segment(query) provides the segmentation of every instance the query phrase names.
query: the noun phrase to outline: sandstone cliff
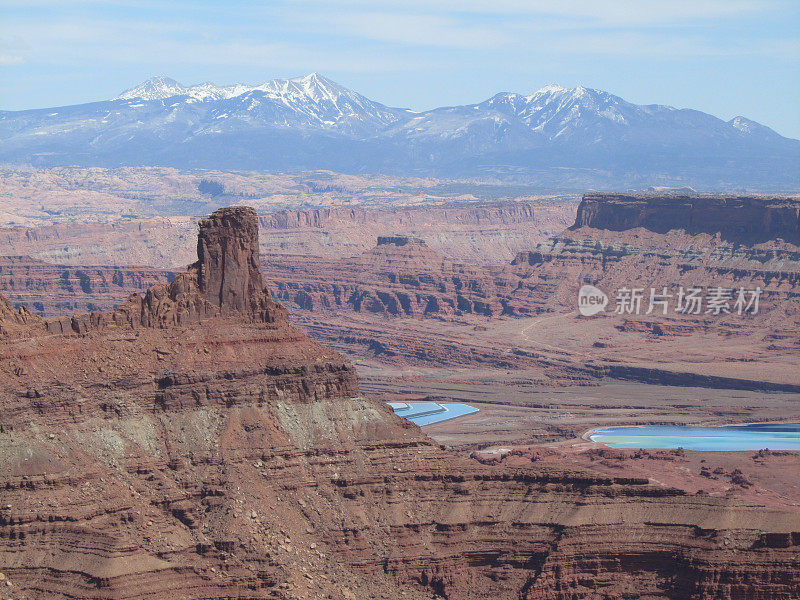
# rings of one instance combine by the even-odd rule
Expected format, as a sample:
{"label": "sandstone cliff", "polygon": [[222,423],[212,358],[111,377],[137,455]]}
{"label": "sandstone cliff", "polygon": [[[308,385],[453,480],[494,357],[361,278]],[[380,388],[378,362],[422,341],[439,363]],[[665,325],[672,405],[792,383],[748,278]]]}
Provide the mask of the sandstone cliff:
{"label": "sandstone cliff", "polygon": [[[368,250],[373,246],[376,236],[393,231],[415,234],[427,240],[434,250],[454,260],[487,263],[504,262],[518,251],[530,247],[567,227],[574,220],[576,201],[570,198],[543,199],[537,202],[484,202],[462,205],[359,208],[353,207],[283,210],[259,216],[261,252],[266,255],[285,254],[346,258]],[[192,243],[196,234],[196,218],[177,216],[149,218],[126,218],[111,222],[63,223],[33,227],[0,228],[0,255],[28,255],[50,263],[76,265],[145,265],[166,269],[182,268],[193,260]]]}
{"label": "sandstone cliff", "polygon": [[71,266],[51,264],[25,256],[0,257],[0,291],[13,305],[25,305],[28,310],[43,317],[52,317],[81,312],[109,311],[126,299],[132,292],[145,290],[154,284],[171,282],[175,274],[171,271],[144,267],[88,266]]}
{"label": "sandstone cliff", "polygon": [[637,479],[617,479],[588,471],[536,466],[496,469],[445,451],[386,407],[360,396],[354,369],[336,353],[310,340],[288,322],[285,311],[263,286],[258,268],[255,213],[242,209],[222,209],[200,224],[198,262],[168,285],[157,285],[111,312],[47,322],[0,302],[0,407],[0,487],[0,565],[15,598],[93,599],[421,598],[634,599],[790,599],[800,594],[799,514],[720,498],[688,495]]}
{"label": "sandstone cliff", "polygon": [[346,259],[310,259],[298,256],[270,256],[264,262],[265,275],[272,285],[278,298],[293,307],[319,314],[335,314],[343,312],[369,313],[391,317],[449,317],[472,314],[489,317],[513,313],[513,308],[507,306],[508,286],[514,284],[496,276],[500,269],[455,262],[430,249],[422,239],[404,234],[378,236],[375,247],[357,256]]}
{"label": "sandstone cliff", "polygon": [[[394,365],[493,367],[507,369],[543,369],[541,378],[557,383],[608,376],[662,384],[792,391],[800,389],[796,366],[800,342],[800,246],[779,237],[775,228],[740,229],[736,242],[724,224],[752,220],[742,206],[760,207],[761,212],[794,205],[792,199],[703,198],[648,195],[639,197],[587,195],[574,226],[518,255],[506,265],[481,265],[449,259],[423,242],[397,235],[352,258],[340,259],[271,255],[264,258],[265,275],[279,298],[314,336],[340,349]],[[762,289],[758,314],[679,314],[675,310],[680,287]],[[673,295],[669,314],[647,314],[647,297],[639,315],[613,315],[616,290],[624,287],[663,290]],[[589,321],[577,315],[577,292],[583,284],[593,284],[609,294],[611,304],[603,314]],[[501,321],[538,316],[538,321],[506,326]],[[667,223],[665,234],[643,227],[642,222],[653,228]],[[766,219],[771,223],[791,223],[773,216]],[[706,204],[718,212],[698,212]],[[675,201],[685,209],[686,215],[671,205]],[[758,243],[748,239],[776,235]],[[781,226],[786,239],[790,228]]]}
{"label": "sandstone cliff", "polygon": [[76,332],[111,327],[167,327],[192,323],[208,318],[235,315],[240,318],[266,323],[287,321],[285,308],[273,301],[269,291],[264,285],[259,265],[257,235],[257,217],[253,208],[235,207],[213,213],[208,219],[201,221],[197,244],[198,261],[190,265],[187,272],[179,274],[170,284],[158,284],[148,289],[144,295],[134,294],[111,313],[95,313],[46,321],[45,326],[50,333],[64,333],[71,329]]}
{"label": "sandstone cliff", "polygon": [[665,233],[671,230],[682,230],[691,235],[700,233],[719,234],[727,241],[750,244],[779,238],[795,244],[800,244],[800,200],[787,198],[694,196],[672,194],[664,196],[654,195],[639,196],[616,194],[586,194],[579,206],[577,217],[572,229],[587,227],[620,231],[641,227],[659,233]]}
{"label": "sandstone cliff", "polygon": [[[510,304],[525,302],[535,311],[569,315],[572,338],[585,341],[571,348],[600,374],[658,383],[763,389],[797,390],[800,383],[795,365],[800,354],[800,243],[796,236],[798,200],[780,199],[597,195],[585,196],[573,227],[515,258],[509,269],[521,282],[511,295]],[[699,286],[704,296],[711,288],[761,290],[757,313],[737,314],[736,310],[709,315],[705,303],[697,314],[676,312],[679,291]],[[604,313],[588,319],[577,316],[577,292],[583,284],[594,285],[609,294],[610,304]],[[640,314],[614,315],[617,291],[623,288],[644,290]],[[659,310],[647,314],[650,289],[671,295],[667,314]]]}
{"label": "sandstone cliff", "polygon": [[581,202],[575,224],[568,230],[538,245],[534,250],[518,254],[510,269],[526,280],[518,294],[531,290],[533,296],[549,307],[574,305],[577,289],[584,283],[592,283],[610,292],[619,287],[669,287],[675,292],[679,286],[715,286],[733,288],[764,289],[762,309],[754,320],[789,318],[794,323],[798,317],[793,300],[800,291],[800,240],[798,226],[800,201],[787,198],[768,199],[737,197],[634,196],[589,194]]}

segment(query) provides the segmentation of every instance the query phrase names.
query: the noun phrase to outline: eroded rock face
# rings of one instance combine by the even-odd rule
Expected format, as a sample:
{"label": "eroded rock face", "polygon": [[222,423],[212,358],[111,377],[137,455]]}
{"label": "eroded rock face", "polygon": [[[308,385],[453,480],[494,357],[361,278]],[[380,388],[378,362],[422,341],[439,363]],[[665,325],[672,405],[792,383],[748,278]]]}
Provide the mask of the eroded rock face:
{"label": "eroded rock face", "polygon": [[[450,261],[427,245],[403,236],[386,236],[373,249],[348,259],[310,259],[300,256],[265,256],[265,274],[277,296],[315,337],[343,350],[357,352],[387,363],[444,366],[485,364],[510,369],[543,366],[552,380],[608,376],[659,383],[766,389],[798,390],[798,377],[783,377],[792,369],[739,369],[734,364],[763,362],[763,357],[784,357],[791,365],[800,350],[800,245],[775,236],[762,242],[740,241],[774,233],[737,204],[771,210],[770,205],[791,214],[792,199],[761,199],[688,198],[715,208],[704,213],[684,206],[672,196],[642,196],[629,201],[613,196],[604,204],[597,222],[592,216],[598,195],[587,195],[575,226],[522,253],[505,265],[488,266]],[[540,339],[554,354],[545,357],[536,341],[517,336],[521,351],[509,357],[503,335],[474,345],[468,340],[429,335],[436,325],[408,321],[428,319],[503,329],[498,320],[539,316],[545,319],[559,315],[574,316],[575,337],[556,344]],[[629,351],[628,365],[620,365],[619,349],[631,345],[624,338],[635,332],[644,345],[657,340],[674,342],[676,357],[685,355],[679,344],[712,346],[711,338],[752,337],[729,357],[732,368],[715,370],[714,377],[692,371],[699,362],[663,369],[661,357],[645,370],[640,363],[659,353],[654,345]],[[679,290],[693,287],[730,289],[761,290],[758,314],[678,314],[675,310]],[[578,316],[576,295],[583,284],[592,284],[609,294],[604,331]],[[616,289],[640,287],[644,298],[640,315],[614,316]],[[647,313],[650,288],[660,293],[666,287],[672,298],[669,314]],[[726,238],[725,226],[743,219],[751,229],[742,228],[737,242]],[[558,348],[577,350],[565,371]],[[600,347],[578,348],[586,337],[603,336]],[[791,218],[768,222],[787,224],[782,233],[789,238]],[[641,226],[668,229],[664,234]],[[597,223],[597,227],[582,225],[583,221]]]}
{"label": "eroded rock face", "polygon": [[[569,226],[574,220],[577,198],[569,197],[532,203],[518,202],[501,202],[447,206],[414,206],[398,208],[363,208],[337,207],[321,209],[286,210],[259,216],[261,255],[288,254],[345,258],[370,250],[377,236],[387,232],[411,232],[429,242],[434,250],[455,260],[490,264],[504,262],[518,250],[528,248]],[[51,263],[77,265],[141,265],[178,270],[195,260],[196,220],[190,217],[161,217],[146,219],[127,219],[111,222],[64,223],[34,227],[0,228],[0,255],[28,255]],[[379,194],[380,201],[405,204],[409,201]],[[145,185],[153,187],[149,179]],[[262,211],[270,209],[264,204]]]}
{"label": "eroded rock face", "polygon": [[340,355],[314,342],[292,326],[254,274],[249,233],[243,237],[236,224],[250,222],[250,212],[224,211],[211,217],[198,262],[169,285],[156,286],[112,312],[76,318],[56,336],[52,325],[0,303],[0,322],[15,332],[0,339],[0,564],[15,597],[101,600],[183,598],[191,599],[352,598],[547,599],[767,599],[796,597],[800,591],[797,551],[799,514],[705,496],[691,496],[637,479],[618,479],[588,471],[535,465],[498,469],[445,451],[384,405],[360,396],[354,369]]}
{"label": "eroded rock face", "polygon": [[70,266],[47,263],[27,256],[0,256],[0,291],[13,305],[23,305],[31,312],[45,318],[49,318],[78,312],[109,311],[122,302],[133,292],[142,292],[157,283],[168,284],[174,277],[174,272],[146,267],[84,266]]}
{"label": "eroded rock face", "polygon": [[[488,317],[523,317],[575,308],[577,291],[583,283],[594,283],[609,291],[619,286],[674,287],[695,285],[763,288],[765,305],[795,314],[793,299],[800,290],[800,242],[796,234],[799,202],[791,199],[631,196],[590,194],[583,199],[574,226],[532,249],[521,252],[508,264],[491,266],[455,262],[432,250],[423,240],[407,235],[381,236],[373,249],[348,259],[311,259],[300,256],[266,257],[265,271],[279,298],[293,308],[320,314],[375,313],[391,317],[402,316],[449,318],[476,315]],[[757,237],[767,241],[753,243]]]}
{"label": "eroded rock face", "polygon": [[[800,242],[793,232],[793,220],[800,203],[790,199],[763,201],[756,199],[735,199],[737,203],[761,207],[762,219],[737,206],[729,206],[716,217],[687,209],[685,214],[670,204],[674,198],[637,198],[629,202],[626,198],[586,195],[574,226],[530,251],[518,254],[508,271],[520,277],[521,284],[511,298],[527,297],[544,311],[574,306],[577,289],[584,283],[594,284],[609,293],[621,287],[668,288],[674,293],[682,286],[715,286],[729,288],[762,289],[761,312],[746,323],[768,328],[771,318],[793,327],[800,325],[800,317],[795,300],[800,290]],[[726,206],[727,199],[702,198],[703,202],[718,208]],[[783,211],[784,218],[769,215],[769,203]],[[705,321],[702,313],[693,321]]]}
{"label": "eroded rock face", "polygon": [[515,308],[506,301],[517,283],[504,277],[501,268],[454,262],[431,249],[424,240],[409,234],[380,235],[374,248],[349,259],[314,259],[298,256],[267,257],[264,262],[266,275],[280,300],[290,306],[318,314],[355,313],[369,313],[390,317],[449,318],[474,314],[488,317],[514,314]]}
{"label": "eroded rock face", "polygon": [[259,264],[258,229],[258,219],[255,211],[248,207],[234,207],[215,212],[207,219],[201,221],[197,246],[198,261],[197,265],[199,290],[210,303],[218,307],[221,314],[257,312],[265,291]]}
{"label": "eroded rock face", "polygon": [[16,309],[2,296],[0,296],[0,338],[27,334],[30,328],[41,327],[41,319],[31,314],[24,308]]}
{"label": "eroded rock face", "polygon": [[268,289],[264,286],[258,263],[258,220],[254,210],[247,207],[233,207],[218,210],[207,219],[201,221],[197,244],[198,260],[171,282],[150,287],[143,296],[135,293],[111,313],[94,312],[88,315],[79,315],[46,321],[45,327],[49,333],[85,332],[90,329],[103,329],[109,327],[168,327],[197,322],[209,318],[234,315],[242,319],[268,323],[287,321],[286,310],[273,300]]}
{"label": "eroded rock face", "polygon": [[[644,197],[586,195],[574,226],[528,252],[520,253],[507,270],[519,278],[519,285],[510,296],[511,304],[526,302],[534,311],[573,314],[576,335],[592,337],[592,323],[605,322],[614,330],[604,332],[604,341],[588,350],[599,374],[660,384],[798,391],[798,379],[794,376],[783,378],[781,372],[796,373],[795,368],[769,368],[772,359],[795,363],[800,347],[800,241],[791,242],[798,204],[794,199]],[[698,287],[704,296],[713,288],[728,290],[733,298],[739,289],[761,291],[757,313],[738,314],[731,301],[727,312],[712,314],[705,303],[696,314],[676,311],[680,291]],[[658,364],[663,356],[678,357],[693,344],[713,346],[712,339],[741,339],[741,350],[720,351],[711,361],[721,358],[739,366],[716,372],[721,377],[706,377],[709,373],[695,372],[693,365],[670,367]],[[593,285],[608,294],[610,303],[603,314],[587,319],[577,315],[577,292],[583,284]],[[615,315],[618,289],[640,289],[644,298],[638,314]],[[638,347],[625,357],[624,353],[632,333],[652,342],[652,349],[661,356],[643,369],[650,349]],[[648,314],[650,290],[662,295],[665,289],[670,303],[666,314],[657,309]],[[747,363],[759,366],[747,371]]]}
{"label": "eroded rock face", "polygon": [[617,194],[586,194],[579,206],[577,217],[572,229],[587,227],[617,231],[622,231],[640,227],[659,233],[666,233],[671,230],[682,230],[691,235],[702,233],[720,234],[724,240],[736,243],[755,243],[779,238],[800,245],[800,200],[787,198],[737,197],[671,195],[661,196],[654,195],[640,196]]}

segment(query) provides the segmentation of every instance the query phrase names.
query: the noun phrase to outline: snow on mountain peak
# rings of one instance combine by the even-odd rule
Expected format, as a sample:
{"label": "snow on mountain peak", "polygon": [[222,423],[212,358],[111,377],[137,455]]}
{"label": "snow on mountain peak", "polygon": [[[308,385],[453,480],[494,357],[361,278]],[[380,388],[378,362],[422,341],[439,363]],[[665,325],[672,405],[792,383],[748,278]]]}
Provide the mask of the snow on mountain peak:
{"label": "snow on mountain peak", "polygon": [[[630,126],[632,122],[645,118],[645,108],[631,104],[622,99],[607,92],[581,86],[570,88],[557,84],[549,84],[529,95],[524,95],[513,93],[501,93],[478,105],[479,108],[497,111],[505,118],[509,118],[552,140],[575,136],[594,135],[608,127]],[[650,113],[657,109],[649,108]],[[595,132],[587,135],[588,131]]]}
{"label": "snow on mountain peak", "polygon": [[173,79],[163,76],[156,76],[148,79],[135,87],[125,90],[112,100],[130,100],[135,99],[146,100],[160,100],[186,93],[186,87]]}
{"label": "snow on mountain peak", "polygon": [[578,86],[574,88],[565,87],[558,84],[549,84],[531,94],[528,98],[547,97],[555,97],[575,99],[586,97],[611,96],[605,92],[582,86]]}
{"label": "snow on mountain peak", "polygon": [[732,119],[729,122],[733,127],[745,133],[752,133],[764,129],[764,126],[743,116],[737,116]]}
{"label": "snow on mountain peak", "polygon": [[304,76],[286,79],[274,79],[258,85],[235,84],[226,86],[219,86],[210,82],[189,86],[185,86],[170,78],[161,76],[153,77],[138,85],[123,92],[112,100],[141,100],[145,101],[162,100],[175,96],[187,96],[196,101],[228,99],[258,90],[285,99],[290,97],[296,100],[301,97],[318,102],[329,100],[333,101],[344,95],[363,98],[358,94],[347,89],[318,73],[314,72]]}
{"label": "snow on mountain peak", "polygon": [[742,116],[736,116],[728,122],[732,127],[745,134],[762,136],[763,137],[781,137],[779,134],[767,126]]}
{"label": "snow on mountain peak", "polygon": [[[138,101],[160,101],[175,97],[174,111],[182,104],[206,103],[214,114],[215,126],[228,119],[254,123],[264,116],[280,127],[306,127],[333,130],[350,135],[357,135],[406,122],[412,115],[411,111],[386,107],[315,72],[303,76],[271,80],[259,85],[236,84],[227,86],[218,86],[209,82],[187,87],[168,77],[154,77],[120,94],[115,100]],[[529,95],[514,93],[500,93],[479,104],[432,111],[427,115],[417,114],[408,126],[416,132],[445,130],[450,127],[453,111],[468,109],[470,124],[475,118],[492,120],[497,123],[517,123],[552,140],[590,136],[594,139],[610,128],[627,127],[652,119],[654,115],[675,111],[671,107],[653,106],[638,106],[607,92],[579,86],[572,89],[552,82]],[[729,126],[746,135],[772,136],[777,135],[766,127],[742,117],[737,117],[729,121]],[[225,106],[214,105],[225,101]]]}
{"label": "snow on mountain peak", "polygon": [[552,83],[554,84],[549,84],[545,86],[538,90],[534,95],[538,94],[547,93],[560,93],[568,91],[572,91],[570,89],[562,86],[558,84]]}
{"label": "snow on mountain peak", "polygon": [[[284,79],[274,79],[259,85],[236,84],[222,87],[209,82],[186,87],[167,77],[154,77],[120,94],[113,100],[140,101],[161,101],[175,97],[174,111],[181,105],[200,103],[208,104],[212,111],[217,111],[215,119],[232,118],[253,122],[259,114],[269,114],[277,126],[297,126],[332,129],[352,135],[396,122],[405,111],[384,106],[340,85],[318,73],[314,72],[304,76]],[[229,102],[223,107],[215,107],[214,102]]]}
{"label": "snow on mountain peak", "polygon": [[[167,77],[154,77],[118,95],[115,101],[27,111],[0,111],[0,139],[13,141],[0,146],[0,159],[18,162],[51,161],[43,164],[72,164],[76,156],[85,156],[87,163],[128,164],[133,156],[145,164],[168,164],[172,166],[266,170],[311,169],[338,169],[377,172],[387,168],[419,173],[473,177],[478,167],[501,177],[513,172],[528,180],[554,181],[566,176],[570,186],[584,180],[594,186],[629,186],[624,182],[663,181],[665,176],[687,185],[686,173],[698,172],[701,182],[796,188],[800,141],[787,139],[765,126],[739,116],[726,122],[703,112],[653,104],[637,105],[599,89],[551,84],[531,93],[499,93],[479,103],[436,108],[418,112],[385,106],[314,72],[299,77],[272,80],[256,85],[235,84],[221,87],[210,82],[187,86]],[[697,156],[704,151],[710,159],[708,170],[696,171]],[[265,147],[280,148],[279,152],[264,152]]]}
{"label": "snow on mountain peak", "polygon": [[316,72],[304,76],[286,79],[274,79],[254,88],[263,91],[276,94],[285,99],[291,98],[295,100],[301,97],[310,99],[316,102],[327,101],[334,101],[342,95],[347,95],[353,97],[361,96],[345,88]]}
{"label": "snow on mountain peak", "polygon": [[309,85],[320,86],[331,85],[337,87],[339,85],[325,77],[317,72],[313,72],[309,74],[304,76],[294,78],[292,79],[301,82],[305,85]]}

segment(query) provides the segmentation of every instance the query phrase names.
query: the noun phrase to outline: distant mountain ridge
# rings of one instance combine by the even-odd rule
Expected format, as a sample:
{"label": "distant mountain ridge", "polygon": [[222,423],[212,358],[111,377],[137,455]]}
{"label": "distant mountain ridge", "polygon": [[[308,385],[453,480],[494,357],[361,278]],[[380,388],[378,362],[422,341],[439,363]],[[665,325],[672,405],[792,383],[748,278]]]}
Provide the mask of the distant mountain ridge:
{"label": "distant mountain ridge", "polygon": [[741,116],[726,122],[703,112],[660,105],[635,105],[605,91],[549,85],[529,95],[502,92],[478,104],[438,108],[421,112],[385,106],[316,73],[302,77],[272,80],[263,84],[219,86],[207,83],[187,87],[168,77],[154,77],[110,100],[50,109],[0,112],[0,161],[47,166],[72,164],[90,166],[155,165],[273,171],[316,169],[517,181],[552,187],[596,187],[602,189],[672,185],[711,189],[797,189],[800,185],[800,141],[785,138],[767,127]]}
{"label": "distant mountain ridge", "polygon": [[304,77],[272,80],[257,86],[238,84],[223,87],[208,83],[186,87],[171,79],[164,77],[154,77],[120,94],[114,100],[164,101],[176,97],[185,97],[184,103],[219,103],[218,108],[226,108],[225,112],[215,111],[214,120],[230,118],[252,121],[262,120],[276,126],[299,126],[332,130],[351,135],[367,135],[398,120],[407,111],[389,108],[348,89],[316,73],[312,73]]}

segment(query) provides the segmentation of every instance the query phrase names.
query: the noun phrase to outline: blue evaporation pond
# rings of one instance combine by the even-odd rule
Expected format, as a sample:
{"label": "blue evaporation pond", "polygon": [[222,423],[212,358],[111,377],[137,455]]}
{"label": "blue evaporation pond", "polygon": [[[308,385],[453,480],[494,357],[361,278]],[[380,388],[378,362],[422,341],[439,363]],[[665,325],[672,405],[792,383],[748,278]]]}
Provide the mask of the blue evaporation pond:
{"label": "blue evaporation pond", "polygon": [[446,421],[478,412],[478,409],[466,404],[456,403],[418,402],[410,403],[390,403],[390,405],[398,416],[403,417],[420,426],[429,425]]}
{"label": "blue evaporation pond", "polygon": [[670,449],[681,448],[698,451],[750,451],[763,449],[800,451],[800,423],[761,423],[717,427],[663,426],[621,427],[594,430],[589,439],[616,448]]}

